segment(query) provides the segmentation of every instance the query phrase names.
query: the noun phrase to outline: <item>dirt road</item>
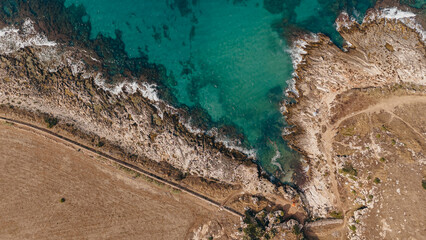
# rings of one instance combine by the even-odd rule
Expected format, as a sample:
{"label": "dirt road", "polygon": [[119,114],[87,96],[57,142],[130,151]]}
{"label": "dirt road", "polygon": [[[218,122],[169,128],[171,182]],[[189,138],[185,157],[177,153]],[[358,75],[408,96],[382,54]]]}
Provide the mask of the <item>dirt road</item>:
{"label": "dirt road", "polygon": [[194,236],[194,231],[207,227],[218,236],[227,237],[234,225],[239,223],[239,218],[224,211],[218,211],[217,207],[183,192],[173,191],[171,187],[153,184],[142,177],[137,177],[125,171],[120,170],[102,157],[82,151],[70,145],[66,146],[60,141],[0,121],[0,193],[0,239],[7,239],[151,239],[186,239]]}

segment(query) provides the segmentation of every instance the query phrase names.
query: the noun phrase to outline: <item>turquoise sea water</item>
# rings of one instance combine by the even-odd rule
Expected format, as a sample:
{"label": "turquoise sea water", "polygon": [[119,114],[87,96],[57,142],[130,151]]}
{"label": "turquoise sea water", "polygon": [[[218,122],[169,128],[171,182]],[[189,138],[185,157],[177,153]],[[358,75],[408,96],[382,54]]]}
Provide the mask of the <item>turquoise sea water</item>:
{"label": "turquoise sea water", "polygon": [[[279,111],[279,103],[284,97],[284,90],[293,70],[288,50],[290,43],[286,39],[295,31],[322,32],[330,36],[337,44],[342,42],[333,25],[335,18],[344,9],[361,20],[365,10],[373,5],[373,1],[289,0],[123,0],[65,0],[66,6],[83,4],[88,15],[82,20],[91,22],[91,37],[95,39],[98,34],[115,38],[117,29],[121,32],[126,51],[129,56],[137,57],[143,54],[149,57],[149,62],[163,65],[167,71],[167,77],[163,82],[171,91],[178,102],[191,108],[199,107],[205,110],[213,122],[233,126],[244,135],[244,144],[248,147],[256,149],[261,166],[269,173],[274,173],[281,168],[285,171],[289,169],[298,155],[289,149],[280,136],[285,123]],[[276,160],[281,166],[271,163],[272,159]]]}

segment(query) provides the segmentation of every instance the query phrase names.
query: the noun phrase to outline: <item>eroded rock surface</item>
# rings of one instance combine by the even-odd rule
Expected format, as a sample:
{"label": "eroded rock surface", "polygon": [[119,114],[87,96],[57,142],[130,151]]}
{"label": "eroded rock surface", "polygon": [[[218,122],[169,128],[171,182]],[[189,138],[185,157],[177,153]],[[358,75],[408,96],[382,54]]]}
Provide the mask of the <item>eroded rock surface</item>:
{"label": "eroded rock surface", "polygon": [[[9,27],[2,30],[0,50],[0,102],[4,109],[19,109],[29,112],[46,114],[58,120],[60,124],[95,136],[94,144],[100,147],[106,143],[117,146],[129,155],[135,155],[142,159],[168,165],[181,172],[180,178],[184,178],[187,174],[216,182],[242,194],[256,194],[282,196],[273,184],[260,176],[257,166],[239,152],[227,150],[221,143],[214,143],[213,139],[199,134],[192,134],[178,121],[179,110],[174,109],[158,99],[151,85],[144,83],[142,79],[122,79],[122,83],[117,86],[106,84],[101,71],[95,70],[95,66],[102,66],[93,51],[50,42],[35,30],[29,18],[22,25]],[[213,190],[210,194],[219,199],[226,199],[227,195],[216,195]],[[210,191],[205,187],[201,187],[200,191]]]}
{"label": "eroded rock surface", "polygon": [[[424,33],[415,21],[414,14],[400,11],[396,9],[386,9],[381,11],[372,9],[361,24],[352,21],[343,13],[337,21],[338,30],[346,41],[345,52],[338,48],[326,37],[321,35],[316,39],[308,41],[304,48],[305,54],[297,70],[296,88],[299,94],[296,104],[286,106],[288,122],[294,126],[292,133],[284,136],[292,146],[305,155],[305,168],[308,179],[302,187],[305,194],[307,205],[314,217],[332,217],[345,219],[343,227],[323,236],[331,239],[346,236],[356,239],[391,239],[412,237],[420,238],[426,234],[418,221],[424,222],[425,212],[420,199],[426,197],[426,192],[420,184],[425,177],[425,152],[424,109],[426,105],[426,51],[423,37]],[[413,204],[404,204],[410,200]]]}

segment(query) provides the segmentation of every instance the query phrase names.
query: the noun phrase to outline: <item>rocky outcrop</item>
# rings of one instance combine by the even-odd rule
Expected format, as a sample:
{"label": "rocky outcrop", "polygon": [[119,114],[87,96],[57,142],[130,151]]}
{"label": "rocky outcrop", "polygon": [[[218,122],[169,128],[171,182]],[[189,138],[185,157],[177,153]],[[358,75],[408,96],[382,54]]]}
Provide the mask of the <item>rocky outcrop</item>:
{"label": "rocky outcrop", "polygon": [[107,142],[120,147],[128,154],[160,163],[166,163],[181,171],[182,175],[190,174],[241,188],[242,193],[255,194],[279,194],[274,185],[266,179],[259,177],[258,167],[250,161],[246,161],[244,154],[224,148],[223,144],[217,143],[210,137],[189,132],[179,121],[179,110],[173,108],[158,99],[154,88],[140,79],[122,79],[121,84],[112,86],[107,83],[98,67],[103,65],[90,50],[67,46],[49,41],[32,27],[32,21],[28,19],[19,27],[11,27],[1,30],[0,37],[0,103],[4,106],[22,109],[32,112],[40,112],[56,118],[64,125],[72,126],[80,130],[97,136],[100,142]]}
{"label": "rocky outcrop", "polygon": [[303,163],[309,180],[300,188],[305,192],[306,202],[314,217],[324,217],[332,210],[341,207],[339,196],[338,184],[336,178],[338,164],[334,161],[332,149],[333,127],[342,117],[363,108],[361,104],[355,109],[346,109],[340,108],[338,95],[353,89],[379,88],[401,84],[426,85],[426,64],[424,38],[424,33],[419,25],[415,23],[414,14],[393,9],[370,10],[361,25],[350,19],[347,14],[342,14],[337,21],[338,30],[346,42],[343,50],[334,45],[327,36],[320,35],[314,39],[307,39],[302,46],[304,55],[296,70],[295,85],[298,96],[293,95],[298,103],[288,104],[284,108],[288,123],[293,126],[292,133],[287,132],[284,138],[288,140],[291,146],[303,153],[306,158]]}

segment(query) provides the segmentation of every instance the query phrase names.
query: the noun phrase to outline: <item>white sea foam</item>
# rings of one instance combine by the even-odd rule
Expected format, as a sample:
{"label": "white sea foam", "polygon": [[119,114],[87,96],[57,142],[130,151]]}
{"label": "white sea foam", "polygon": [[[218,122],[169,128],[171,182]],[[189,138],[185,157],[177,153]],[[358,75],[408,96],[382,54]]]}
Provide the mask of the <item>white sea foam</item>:
{"label": "white sea foam", "polygon": [[275,153],[275,154],[271,159],[271,164],[275,165],[276,166],[280,169],[281,172],[283,172],[283,169],[281,165],[277,160],[281,157],[281,153],[280,152],[275,145],[276,150]]}
{"label": "white sea foam", "polygon": [[303,54],[304,56],[307,52],[306,53],[305,48],[308,44],[307,41],[303,39],[299,39],[294,42],[293,43],[291,48],[287,50],[288,54],[289,52],[292,60],[293,68],[296,69],[298,65],[302,62],[303,58]]}
{"label": "white sea foam", "polygon": [[407,26],[408,27],[416,31],[421,37],[421,39],[424,43],[426,40],[426,33],[425,31],[420,24],[416,22],[416,14],[415,14],[411,12],[401,10],[395,7],[391,7],[393,8],[385,8],[381,10],[377,10],[366,15],[364,18],[363,22],[370,22],[375,20],[376,19],[385,19],[391,21],[397,21],[401,22]]}
{"label": "white sea foam", "polygon": [[[178,110],[160,99],[155,84],[150,84],[146,82],[124,81],[118,84],[107,84],[101,73],[87,72],[83,62],[75,59],[71,56],[66,55],[58,49],[58,44],[47,39],[43,34],[39,33],[35,30],[33,21],[29,18],[25,20],[20,29],[13,27],[7,27],[0,30],[0,54],[10,54],[28,46],[46,47],[42,51],[38,51],[37,55],[40,60],[49,64],[49,72],[56,72],[60,68],[66,65],[70,67],[73,75],[82,74],[83,78],[89,78],[93,77],[95,84],[100,88],[115,95],[125,94],[123,93],[133,94],[138,91],[146,98],[152,101],[153,106],[157,108],[159,117],[163,118],[163,110],[173,114],[178,114]],[[257,151],[254,149],[249,149],[241,147],[241,142],[235,139],[221,138],[218,137],[215,141],[222,142],[227,148],[236,150],[241,152],[252,158],[257,159]],[[179,117],[179,122],[187,128],[192,134],[204,134],[206,132],[194,127],[190,118]],[[94,62],[99,60],[89,56]],[[161,104],[164,108],[160,107]]]}
{"label": "white sea foam", "polygon": [[[391,21],[400,21],[408,27],[414,30],[419,33],[423,42],[425,42],[426,37],[426,33],[420,24],[415,21],[416,14],[406,11],[401,10],[396,7],[390,8],[385,8],[381,10],[372,10],[366,14],[363,20],[363,23],[367,23],[379,19],[385,19]],[[337,31],[341,30],[343,28],[350,28],[356,23],[356,19],[352,16],[350,17],[346,12],[342,12],[339,18],[335,23]]]}
{"label": "white sea foam", "polygon": [[229,140],[230,141],[222,140],[218,140],[221,142],[228,148],[231,149],[241,152],[245,154],[250,158],[257,159],[257,150],[255,149],[249,149],[241,147],[235,144],[235,141]]}
{"label": "white sea foam", "polygon": [[142,94],[142,96],[154,102],[159,102],[160,100],[158,96],[155,84],[151,84],[144,82],[138,83],[135,81],[131,82],[127,81],[124,81],[116,85],[111,85],[106,83],[105,79],[101,78],[101,74],[97,74],[94,78],[96,86],[97,85],[105,91],[111,92],[111,93],[115,95],[119,95],[123,93],[123,90],[130,94],[133,94],[138,91]]}
{"label": "white sea foam", "polygon": [[[107,91],[115,95],[121,95],[124,91],[130,94],[134,94],[136,91],[140,91],[144,97],[153,101],[153,105],[159,110],[159,115],[162,119],[162,110],[159,105],[160,102],[164,103],[158,96],[157,91],[155,85],[144,82],[141,83],[124,81],[116,85],[111,85],[107,84],[105,80],[101,76],[101,74],[97,74],[94,78],[96,84],[105,91]],[[258,158],[257,157],[257,151],[254,149],[249,149],[241,147],[241,141],[237,139],[231,139],[223,137],[218,136],[217,132],[214,128],[206,132],[195,127],[192,123],[192,118],[190,117],[187,119],[183,117],[179,117],[179,122],[190,132],[194,134],[202,134],[206,133],[211,136],[215,136],[217,141],[223,143],[227,148],[239,151],[254,159]],[[176,111],[176,109],[165,103],[168,110],[172,111]]]}
{"label": "white sea foam", "polygon": [[0,30],[0,53],[5,54],[9,54],[19,50],[20,49],[30,46],[40,46],[38,47],[44,46],[49,47],[56,46],[56,43],[47,39],[47,37],[42,34],[35,31],[34,26],[32,20],[28,18],[24,22],[21,27],[21,30],[14,27],[7,27]]}
{"label": "white sea foam", "polygon": [[402,11],[395,7],[391,8],[384,8],[379,16],[379,18],[383,18],[389,20],[399,21],[403,23],[408,27],[416,31],[421,37],[421,39],[424,43],[426,39],[426,32],[420,24],[416,22],[416,14],[415,14],[411,12]]}
{"label": "white sea foam", "polygon": [[186,128],[192,133],[197,134],[201,134],[205,132],[197,128],[193,127],[192,120],[192,119],[190,116],[188,120],[185,120],[185,119],[181,117],[180,120],[179,118],[181,124],[185,126],[185,128]]}
{"label": "white sea foam", "polygon": [[223,136],[219,135],[217,128],[212,128],[206,132],[207,135],[215,137],[216,141],[223,143],[228,149],[232,149],[241,152],[245,154],[250,158],[257,159],[257,150],[252,148],[250,149],[242,147],[241,148],[242,142],[238,139],[231,139],[225,136]]}
{"label": "white sea foam", "polygon": [[[297,40],[293,42],[290,48],[285,51],[289,53],[292,60],[293,69],[296,70],[299,64],[303,63],[303,56],[307,53],[305,49],[309,44],[311,42],[318,42],[320,37],[316,34],[311,33],[313,34],[303,36],[302,38]],[[292,74],[293,77],[291,79],[287,80],[287,84],[288,86],[286,90],[286,94],[288,97],[288,93],[291,92],[297,96],[298,97],[299,97],[299,93],[296,88],[295,86],[297,75],[298,74],[294,71]]]}
{"label": "white sea foam", "polygon": [[283,112],[283,114],[288,112],[287,105],[286,107],[286,102],[285,101],[280,104],[281,105],[279,109],[282,114]]}
{"label": "white sea foam", "polygon": [[[302,62],[303,58],[303,55],[307,54],[306,50],[305,52],[305,48],[308,43],[304,40],[300,39],[300,40],[295,41],[291,47],[291,48],[285,50],[289,53],[292,60],[293,69],[296,70],[298,65]],[[292,74],[293,77],[286,82],[288,86],[286,90],[286,94],[287,96],[289,91],[290,92],[294,94],[298,97],[299,97],[299,93],[296,88],[295,83],[297,75],[295,71]]]}
{"label": "white sea foam", "polygon": [[292,134],[293,132],[290,127],[284,127],[282,131],[282,136],[286,136]]}
{"label": "white sea foam", "polygon": [[397,19],[414,18],[416,15],[413,13],[400,10],[395,7],[391,8],[386,8],[382,10],[382,14],[380,16],[381,18],[392,19]]}
{"label": "white sea foam", "polygon": [[336,30],[338,31],[342,29],[343,28],[350,28],[356,23],[356,19],[348,14],[347,12],[342,12],[339,17],[339,21],[337,21],[335,22]]}

